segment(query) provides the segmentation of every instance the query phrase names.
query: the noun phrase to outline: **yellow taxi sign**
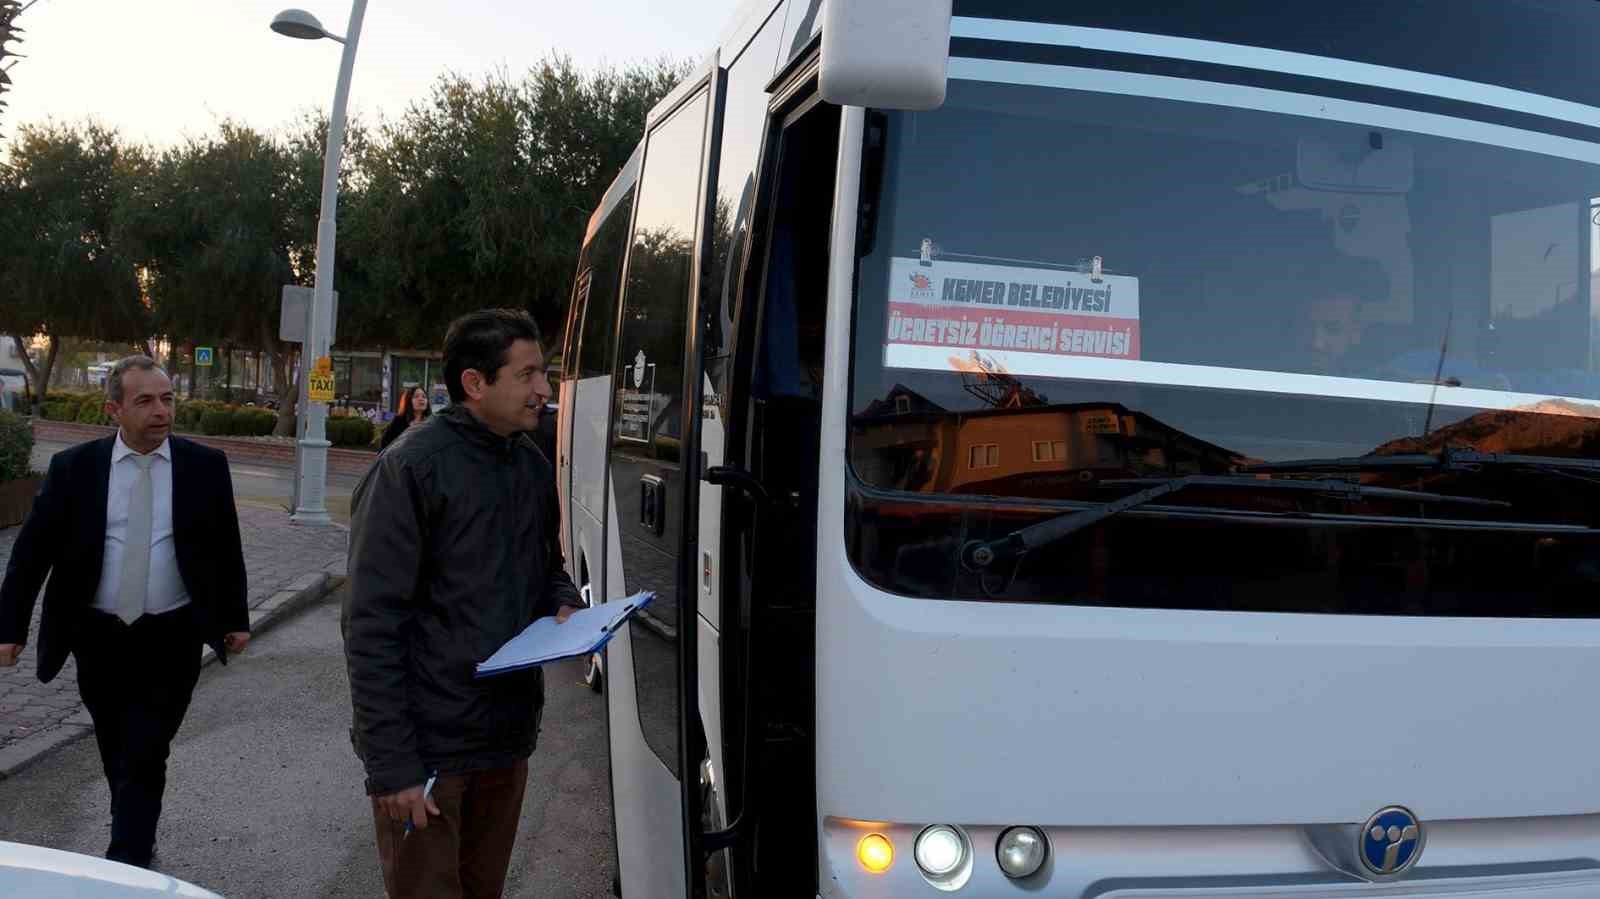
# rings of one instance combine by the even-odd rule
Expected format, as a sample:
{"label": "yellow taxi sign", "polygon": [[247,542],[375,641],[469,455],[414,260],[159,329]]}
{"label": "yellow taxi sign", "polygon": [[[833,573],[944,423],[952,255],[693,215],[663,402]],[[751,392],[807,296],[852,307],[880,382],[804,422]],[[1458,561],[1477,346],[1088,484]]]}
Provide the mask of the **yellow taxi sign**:
{"label": "yellow taxi sign", "polygon": [[330,403],[334,402],[335,380],[332,370],[331,357],[324,355],[316,360],[308,376],[308,401],[316,403]]}

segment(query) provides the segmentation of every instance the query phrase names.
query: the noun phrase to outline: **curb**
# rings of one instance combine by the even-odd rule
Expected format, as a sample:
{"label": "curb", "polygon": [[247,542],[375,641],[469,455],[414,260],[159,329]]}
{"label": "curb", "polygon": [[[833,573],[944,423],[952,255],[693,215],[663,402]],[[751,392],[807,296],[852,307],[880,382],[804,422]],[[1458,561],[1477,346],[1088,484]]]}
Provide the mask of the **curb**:
{"label": "curb", "polygon": [[[325,597],[344,583],[346,577],[333,575],[325,571],[306,574],[249,611],[251,634],[252,639],[269,630],[301,609]],[[216,653],[207,645],[202,652],[201,669],[217,661]],[[0,764],[0,777],[5,776],[4,766]]]}
{"label": "curb", "polygon": [[[293,581],[286,587],[249,611],[252,640],[303,608],[326,597],[345,582],[344,563],[340,561],[330,565],[328,570],[310,572]],[[31,735],[0,750],[0,781],[7,780],[56,750],[82,739],[93,732],[93,724],[87,710],[81,710],[55,727]],[[216,654],[208,645],[202,652],[202,670],[216,661]]]}

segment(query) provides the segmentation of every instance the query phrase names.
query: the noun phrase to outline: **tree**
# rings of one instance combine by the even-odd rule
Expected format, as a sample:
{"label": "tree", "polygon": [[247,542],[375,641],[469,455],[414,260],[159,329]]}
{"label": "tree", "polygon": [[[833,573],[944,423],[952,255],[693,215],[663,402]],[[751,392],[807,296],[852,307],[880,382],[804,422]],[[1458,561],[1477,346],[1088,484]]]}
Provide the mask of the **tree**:
{"label": "tree", "polygon": [[11,165],[0,169],[0,292],[0,331],[14,335],[45,335],[49,342],[43,365],[37,365],[24,353],[20,336],[15,339],[39,398],[45,398],[62,337],[71,336],[118,342],[141,342],[149,331],[134,263],[111,239],[117,192],[132,175],[116,132],[91,123],[77,126],[52,125],[23,127],[11,148]]}
{"label": "tree", "polygon": [[542,277],[528,305],[546,334],[556,335],[564,320],[571,283],[588,218],[610,184],[642,138],[647,115],[653,107],[693,70],[691,64],[663,58],[619,70],[604,68],[584,76],[565,56],[552,56],[530,72],[523,86],[535,188],[544,201],[538,206],[541,239],[532,244]]}
{"label": "tree", "polygon": [[[286,194],[291,242],[287,253],[293,273],[293,283],[313,287],[317,261],[316,234],[321,202],[321,185],[329,122],[325,114],[309,114],[299,119],[287,131],[283,139],[287,175]],[[278,346],[271,356],[281,412],[275,433],[281,436],[292,436],[299,395],[290,367],[296,356],[291,345],[276,341],[275,320],[263,339]],[[367,131],[359,120],[349,119],[346,124],[342,150],[337,201],[340,227],[357,191],[356,160],[361,156],[367,143]],[[371,294],[361,288],[365,281],[365,270],[349,252],[340,253],[335,247],[335,285],[342,303]],[[366,345],[365,335],[343,331],[345,321],[353,317],[344,315],[342,304],[339,337],[345,344]]]}
{"label": "tree", "polygon": [[8,105],[4,97],[12,82],[9,71],[15,64],[15,58],[9,63],[5,62],[6,58],[19,56],[9,44],[21,43],[23,39],[19,36],[24,30],[16,26],[15,21],[23,9],[19,0],[0,0],[0,110]]}
{"label": "tree", "polygon": [[321,174],[309,175],[308,148],[322,124],[310,118],[282,140],[234,122],[223,122],[215,135],[197,138],[160,154],[142,154],[139,164],[142,174],[122,196],[118,208],[121,233],[148,272],[146,280],[156,329],[171,338],[258,350],[270,356],[284,414],[281,426],[287,429],[292,421],[295,392],[290,375],[291,348],[277,338],[282,286],[291,283],[308,284],[314,264],[315,214]]}
{"label": "tree", "polygon": [[475,81],[455,74],[440,77],[427,101],[413,104],[400,119],[383,124],[358,158],[358,189],[340,229],[341,340],[437,347],[450,319],[486,305],[529,309],[548,336],[555,337],[564,321],[570,285],[588,216],[643,134],[646,113],[688,72],[688,66],[665,61],[584,75],[563,57],[552,57],[515,82],[501,71]]}

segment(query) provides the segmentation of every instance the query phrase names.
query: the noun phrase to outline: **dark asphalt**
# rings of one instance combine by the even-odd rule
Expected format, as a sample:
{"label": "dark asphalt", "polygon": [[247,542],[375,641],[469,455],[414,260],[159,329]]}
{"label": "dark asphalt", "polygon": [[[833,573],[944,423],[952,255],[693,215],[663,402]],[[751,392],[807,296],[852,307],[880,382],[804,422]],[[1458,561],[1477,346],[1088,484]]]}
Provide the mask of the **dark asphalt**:
{"label": "dark asphalt", "polygon": [[[383,896],[361,768],[348,743],[349,697],[339,637],[337,593],[258,638],[244,655],[224,669],[214,665],[204,670],[191,709],[174,747],[159,843],[158,868],[231,897],[379,897]],[[612,865],[603,698],[582,686],[579,664],[567,661],[549,670],[542,742],[531,761],[529,787],[506,895],[520,899],[608,897]],[[0,784],[0,839],[99,855],[109,834],[107,795],[92,737],[62,750]]]}

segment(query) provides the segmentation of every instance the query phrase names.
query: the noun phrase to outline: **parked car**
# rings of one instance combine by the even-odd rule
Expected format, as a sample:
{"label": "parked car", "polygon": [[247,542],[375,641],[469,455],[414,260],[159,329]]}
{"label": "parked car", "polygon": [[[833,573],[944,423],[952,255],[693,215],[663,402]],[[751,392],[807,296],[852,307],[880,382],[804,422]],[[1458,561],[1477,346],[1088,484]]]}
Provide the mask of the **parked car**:
{"label": "parked car", "polygon": [[26,379],[22,370],[11,368],[0,368],[0,410],[15,411],[19,399],[25,395]]}
{"label": "parked car", "polygon": [[148,899],[159,897],[177,897],[181,899],[223,899],[219,894],[160,873],[86,855],[0,840],[0,897],[72,897],[76,899]]}

